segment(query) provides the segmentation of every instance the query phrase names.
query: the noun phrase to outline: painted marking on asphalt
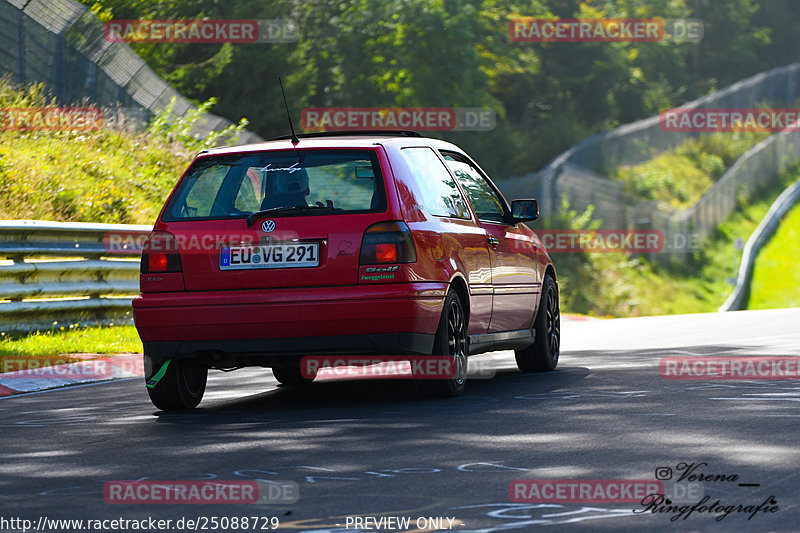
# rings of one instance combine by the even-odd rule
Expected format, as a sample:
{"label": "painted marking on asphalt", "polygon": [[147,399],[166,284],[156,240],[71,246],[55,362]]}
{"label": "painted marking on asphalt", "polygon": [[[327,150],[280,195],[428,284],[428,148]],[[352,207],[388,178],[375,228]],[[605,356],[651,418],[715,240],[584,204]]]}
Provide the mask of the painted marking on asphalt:
{"label": "painted marking on asphalt", "polygon": [[781,397],[751,397],[746,398],[742,397],[735,398],[731,397],[728,398],[716,397],[709,398],[710,400],[727,401],[781,401],[800,402],[800,397],[789,398]]}
{"label": "painted marking on asphalt", "polygon": [[[491,533],[497,531],[516,530],[535,525],[551,525],[580,522],[590,520],[638,516],[632,509],[611,509],[594,506],[590,507],[582,506],[574,510],[562,504],[542,503],[533,504],[525,503],[486,503],[484,504],[468,505],[451,508],[449,511],[482,510],[488,518],[499,519],[508,521],[495,526],[481,527],[477,529],[458,529],[462,533]],[[486,507],[492,510],[485,512]]]}
{"label": "painted marking on asphalt", "polygon": [[535,393],[516,396],[513,398],[524,400],[551,399],[561,399],[565,400],[601,398],[606,399],[620,399],[646,397],[651,391],[601,391],[562,391],[543,393]]}

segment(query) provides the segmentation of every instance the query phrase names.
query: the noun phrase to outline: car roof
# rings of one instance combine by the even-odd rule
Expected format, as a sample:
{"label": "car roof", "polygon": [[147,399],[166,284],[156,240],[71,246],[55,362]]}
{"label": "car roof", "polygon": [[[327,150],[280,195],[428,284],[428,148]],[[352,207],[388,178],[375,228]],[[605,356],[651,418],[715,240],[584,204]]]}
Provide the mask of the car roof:
{"label": "car roof", "polygon": [[419,136],[401,136],[389,133],[369,135],[360,134],[329,136],[305,136],[300,138],[299,143],[293,144],[290,139],[281,139],[251,144],[215,148],[201,151],[199,155],[203,157],[207,156],[227,154],[235,154],[279,150],[306,149],[321,149],[332,148],[336,149],[349,148],[359,149],[372,148],[377,145],[398,147],[427,146],[439,149],[445,149],[463,152],[460,148],[448,142],[437,139]]}

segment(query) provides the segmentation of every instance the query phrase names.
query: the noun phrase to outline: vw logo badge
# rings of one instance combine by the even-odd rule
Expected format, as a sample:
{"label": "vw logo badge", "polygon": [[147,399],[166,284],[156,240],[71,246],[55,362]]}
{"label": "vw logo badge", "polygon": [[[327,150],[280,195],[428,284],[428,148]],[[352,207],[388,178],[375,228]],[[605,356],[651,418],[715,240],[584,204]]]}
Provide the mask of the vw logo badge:
{"label": "vw logo badge", "polygon": [[269,219],[263,222],[261,226],[262,231],[266,233],[269,233],[275,230],[276,226],[276,224],[273,220]]}

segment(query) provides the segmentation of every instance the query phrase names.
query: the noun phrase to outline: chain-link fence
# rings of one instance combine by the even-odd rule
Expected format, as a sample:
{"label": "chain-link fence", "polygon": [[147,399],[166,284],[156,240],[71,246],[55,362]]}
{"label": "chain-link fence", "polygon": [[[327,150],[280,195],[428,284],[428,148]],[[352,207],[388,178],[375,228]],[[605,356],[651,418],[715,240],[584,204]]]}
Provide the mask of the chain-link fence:
{"label": "chain-link fence", "polygon": [[[18,83],[43,82],[60,102],[77,103],[85,98],[102,107],[114,108],[123,107],[131,120],[146,122],[156,113],[164,110],[173,97],[176,101],[174,113],[180,117],[195,107],[152,71],[141,58],[124,43],[110,42],[104,38],[103,25],[87,7],[72,0],[0,0],[0,74],[9,76]],[[204,137],[210,133],[227,128],[232,122],[212,114],[205,114],[191,133]],[[260,142],[262,138],[248,130],[239,135],[238,143]]]}
{"label": "chain-link fence", "polygon": [[[563,196],[568,199],[572,208],[581,211],[594,204],[594,218],[601,220],[604,228],[653,228],[664,232],[666,253],[656,256],[667,261],[674,253],[684,253],[711,234],[720,222],[732,212],[738,199],[746,198],[757,190],[775,183],[781,173],[800,161],[800,132],[783,132],[772,135],[739,158],[693,207],[679,211],[662,211],[654,201],[645,201],[624,192],[622,184],[604,176],[620,166],[637,164],[678,146],[688,139],[702,134],[694,132],[666,132],[662,128],[658,115],[589,137],[557,157],[539,172],[511,179],[502,184],[504,190],[512,197],[537,197],[542,215],[549,216],[558,212]],[[752,108],[763,104],[793,106],[800,95],[800,63],[759,74],[712,94],[684,105],[681,109],[702,108]]]}

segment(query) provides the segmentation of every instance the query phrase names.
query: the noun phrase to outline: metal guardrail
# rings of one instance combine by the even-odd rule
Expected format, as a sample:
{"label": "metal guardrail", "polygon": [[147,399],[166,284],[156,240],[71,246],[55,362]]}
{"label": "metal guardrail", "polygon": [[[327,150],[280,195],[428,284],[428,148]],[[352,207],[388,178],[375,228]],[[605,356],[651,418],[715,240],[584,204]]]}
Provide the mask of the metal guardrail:
{"label": "metal guardrail", "polygon": [[131,322],[131,297],[138,293],[139,259],[141,244],[151,230],[152,226],[140,225],[74,223],[39,221],[0,221],[0,332],[13,333],[55,329],[77,323],[82,325]]}
{"label": "metal guardrail", "polygon": [[771,206],[767,214],[747,241],[743,251],[737,279],[734,289],[723,305],[719,308],[720,312],[732,311],[742,309],[747,303],[755,259],[762,248],[774,233],[780,223],[781,218],[800,200],[800,180],[797,180],[782,193]]}

